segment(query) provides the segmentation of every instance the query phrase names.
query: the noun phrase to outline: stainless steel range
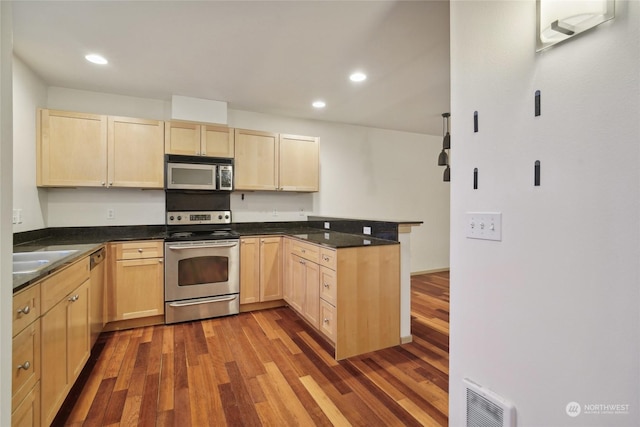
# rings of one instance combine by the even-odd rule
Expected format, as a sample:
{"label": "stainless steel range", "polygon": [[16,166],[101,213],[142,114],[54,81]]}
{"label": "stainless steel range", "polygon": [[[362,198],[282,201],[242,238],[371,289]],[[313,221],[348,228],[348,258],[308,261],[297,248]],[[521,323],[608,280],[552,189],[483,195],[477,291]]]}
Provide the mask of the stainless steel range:
{"label": "stainless steel range", "polygon": [[224,224],[231,223],[231,211],[167,211],[167,237],[165,241],[165,320],[167,324],[234,314],[239,313],[239,236]]}
{"label": "stainless steel range", "polygon": [[[223,197],[221,202],[219,195],[200,192],[195,193],[167,191],[167,237],[165,241],[165,276],[164,281],[165,291],[165,323],[174,323],[239,313],[240,272],[240,250],[238,235],[229,228],[232,213],[228,210],[190,210],[229,205]],[[168,210],[171,206],[181,210]]]}

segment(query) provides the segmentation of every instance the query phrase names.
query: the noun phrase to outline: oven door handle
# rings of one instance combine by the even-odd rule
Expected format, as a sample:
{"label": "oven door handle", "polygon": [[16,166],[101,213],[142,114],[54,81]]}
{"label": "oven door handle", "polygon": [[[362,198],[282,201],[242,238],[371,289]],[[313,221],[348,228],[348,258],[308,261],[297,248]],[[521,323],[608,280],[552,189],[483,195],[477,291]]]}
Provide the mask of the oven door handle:
{"label": "oven door handle", "polygon": [[169,303],[169,307],[182,307],[189,306],[198,305],[216,302],[222,302],[231,301],[237,298],[237,295],[230,296],[218,297],[205,300],[201,300],[192,302],[177,302]]}
{"label": "oven door handle", "polygon": [[232,243],[228,244],[212,245],[190,246],[169,246],[168,248],[171,250],[178,250],[195,249],[222,248],[228,248],[237,246],[237,243]]}

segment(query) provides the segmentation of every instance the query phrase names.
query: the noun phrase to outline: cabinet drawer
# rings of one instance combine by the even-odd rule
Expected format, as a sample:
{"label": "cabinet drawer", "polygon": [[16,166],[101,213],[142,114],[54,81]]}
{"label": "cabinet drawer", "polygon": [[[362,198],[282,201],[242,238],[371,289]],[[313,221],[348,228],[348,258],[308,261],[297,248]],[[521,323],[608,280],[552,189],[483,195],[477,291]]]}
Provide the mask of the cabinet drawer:
{"label": "cabinet drawer", "polygon": [[320,273],[320,298],[324,300],[330,304],[335,305],[336,303],[336,276],[335,271],[323,266],[322,265]]}
{"label": "cabinet drawer", "polygon": [[41,314],[45,313],[66,296],[74,290],[89,278],[89,257],[86,257],[81,260],[67,267],[48,278],[40,282],[41,290],[42,309]]}
{"label": "cabinet drawer", "polygon": [[40,419],[40,384],[39,381],[36,385],[18,405],[13,410],[11,417],[11,427],[32,427],[41,425]]}
{"label": "cabinet drawer", "polygon": [[163,257],[163,241],[151,240],[145,241],[137,241],[117,243],[116,245],[116,259],[121,260],[152,258],[159,258]]}
{"label": "cabinet drawer", "polygon": [[36,284],[13,296],[13,331],[12,335],[14,336],[28,325],[37,319],[40,315],[40,284]]}
{"label": "cabinet drawer", "polygon": [[40,378],[40,322],[34,322],[13,338],[12,361],[12,411],[16,409],[18,405],[28,394]]}
{"label": "cabinet drawer", "polygon": [[320,249],[319,247],[315,245],[302,242],[297,240],[293,240],[291,246],[291,253],[292,253],[302,258],[306,259],[315,263],[319,263]]}
{"label": "cabinet drawer", "polygon": [[333,343],[335,343],[336,327],[336,310],[334,306],[328,303],[324,300],[320,300],[320,331]]}
{"label": "cabinet drawer", "polygon": [[329,268],[336,271],[336,250],[324,248],[321,248],[320,255],[320,264]]}

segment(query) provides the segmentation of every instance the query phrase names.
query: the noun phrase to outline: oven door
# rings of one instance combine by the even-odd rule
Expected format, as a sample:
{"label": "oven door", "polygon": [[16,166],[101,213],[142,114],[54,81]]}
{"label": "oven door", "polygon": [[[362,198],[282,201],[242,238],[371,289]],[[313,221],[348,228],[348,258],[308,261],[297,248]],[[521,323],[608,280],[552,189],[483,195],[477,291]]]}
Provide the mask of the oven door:
{"label": "oven door", "polygon": [[212,241],[165,242],[165,301],[174,301],[239,293],[239,240],[218,240]]}

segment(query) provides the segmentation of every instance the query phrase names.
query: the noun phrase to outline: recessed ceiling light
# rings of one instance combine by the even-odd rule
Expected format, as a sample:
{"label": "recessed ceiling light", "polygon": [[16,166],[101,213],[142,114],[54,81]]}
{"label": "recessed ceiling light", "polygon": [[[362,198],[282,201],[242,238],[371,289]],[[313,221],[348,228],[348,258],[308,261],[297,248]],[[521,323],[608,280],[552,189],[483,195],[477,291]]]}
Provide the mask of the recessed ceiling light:
{"label": "recessed ceiling light", "polygon": [[94,54],[90,54],[85,56],[85,59],[95,64],[104,65],[108,63],[108,62],[105,58],[100,55]]}
{"label": "recessed ceiling light", "polygon": [[367,79],[367,75],[362,72],[354,72],[349,77],[351,81],[356,82],[361,82]]}
{"label": "recessed ceiling light", "polygon": [[314,101],[312,104],[313,107],[319,109],[323,108],[327,105],[326,104],[325,102],[321,100],[316,100],[318,101]]}

